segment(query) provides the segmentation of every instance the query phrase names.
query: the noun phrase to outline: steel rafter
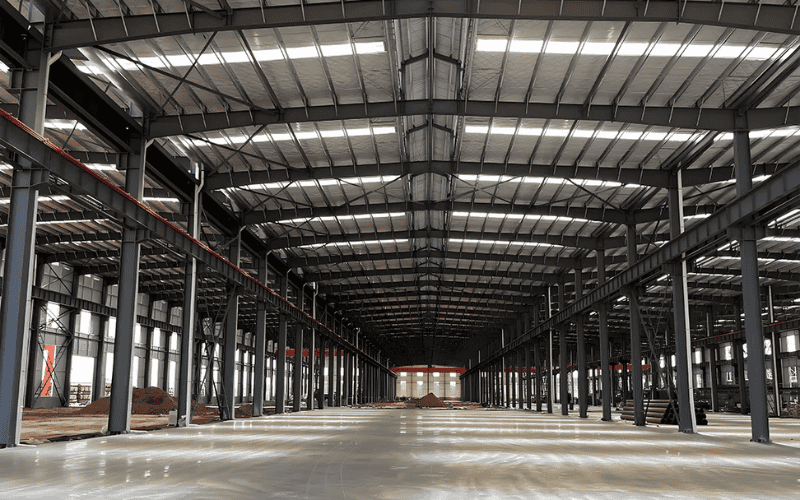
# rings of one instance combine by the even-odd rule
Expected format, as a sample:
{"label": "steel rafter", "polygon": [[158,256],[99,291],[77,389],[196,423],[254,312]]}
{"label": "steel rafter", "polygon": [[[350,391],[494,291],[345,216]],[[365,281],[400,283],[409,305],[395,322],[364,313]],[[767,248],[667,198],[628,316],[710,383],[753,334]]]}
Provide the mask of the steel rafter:
{"label": "steel rafter", "polygon": [[505,101],[499,102],[455,99],[412,100],[298,107],[275,110],[259,108],[243,111],[215,112],[154,117],[150,122],[149,138],[160,138],[235,128],[268,125],[399,117],[428,114],[476,117],[497,117],[531,119],[603,121],[723,132],[736,130],[744,119],[751,131],[800,124],[800,107],[758,108],[745,111],[711,108],[606,105],[594,104],[589,108],[581,104],[529,103],[526,107],[522,103]]}
{"label": "steel rafter", "polygon": [[639,2],[628,0],[544,0],[512,2],[481,2],[477,0],[452,1],[446,0],[362,0],[343,3],[337,2],[232,9],[196,11],[189,16],[184,12],[61,21],[47,26],[52,51],[159,37],[235,30],[268,29],[285,27],[367,22],[434,17],[452,18],[581,21],[677,22],[800,35],[800,29],[794,22],[796,11],[793,5],[759,4],[728,2],[721,7],[712,2],[696,1],[675,2],[651,0],[645,9]]}

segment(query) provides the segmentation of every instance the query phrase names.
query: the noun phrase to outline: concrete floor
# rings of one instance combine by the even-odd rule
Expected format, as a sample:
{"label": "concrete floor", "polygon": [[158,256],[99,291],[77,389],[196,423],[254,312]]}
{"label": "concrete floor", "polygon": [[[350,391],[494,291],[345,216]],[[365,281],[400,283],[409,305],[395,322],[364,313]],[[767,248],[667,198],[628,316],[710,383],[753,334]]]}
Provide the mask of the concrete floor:
{"label": "concrete floor", "polygon": [[[327,409],[323,411],[258,418],[179,429],[0,450],[0,486],[3,498],[102,498],[106,500],[144,498],[348,498],[371,499],[514,498],[797,498],[800,491],[800,449],[792,446],[749,444],[748,419],[733,415],[711,415],[712,425],[701,428],[701,435],[682,435],[674,427],[636,428],[625,422],[599,422],[595,411],[588,420],[518,411],[488,410],[469,411],[430,410]],[[800,421],[771,420],[778,441],[797,444],[800,439]]]}

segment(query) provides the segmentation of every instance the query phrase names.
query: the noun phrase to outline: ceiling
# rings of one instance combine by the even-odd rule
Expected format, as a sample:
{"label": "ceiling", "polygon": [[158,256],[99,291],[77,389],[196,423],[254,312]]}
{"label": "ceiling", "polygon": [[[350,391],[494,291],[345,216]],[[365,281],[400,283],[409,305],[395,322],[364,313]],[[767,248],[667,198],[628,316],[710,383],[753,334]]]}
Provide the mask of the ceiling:
{"label": "ceiling", "polygon": [[[595,287],[599,251],[609,276],[627,267],[627,238],[635,237],[640,256],[669,240],[668,189],[681,171],[687,228],[736,198],[733,170],[733,129],[748,123],[756,182],[798,159],[800,124],[792,111],[800,102],[800,37],[787,22],[795,2],[685,2],[685,22],[677,22],[676,2],[537,2],[351,1],[341,2],[166,0],[68,0],[43,27],[48,46],[122,109],[169,156],[189,158],[204,170],[203,188],[211,201],[227,208],[244,230],[307,282],[314,282],[321,296],[397,364],[463,364],[477,349],[527,325],[517,323],[535,307],[556,308],[555,285],[563,281],[567,301],[574,300],[574,269],[581,269],[584,288]],[[93,275],[112,277],[117,273],[120,222],[88,211],[80,199],[54,194],[40,200],[37,251]],[[771,286],[780,315],[795,318],[800,278],[800,211],[773,221],[759,244],[762,284]],[[698,315],[713,305],[721,332],[735,328],[734,308],[740,291],[738,248],[735,241],[689,263],[690,302]],[[116,167],[117,146],[104,133],[62,104],[63,87],[48,108],[46,137],[123,187],[125,174]],[[176,300],[182,293],[182,262],[155,242],[144,248],[141,289],[157,300]],[[172,221],[185,225],[180,199],[163,176],[150,172],[144,201]],[[666,276],[648,285],[641,299],[657,329],[667,329],[671,286]],[[232,242],[231,229],[207,218],[201,240],[221,253]],[[9,77],[15,61],[0,63],[0,107],[14,112],[18,96]],[[204,275],[201,297],[211,303],[227,294],[223,281]],[[611,318],[612,334],[627,332],[627,301],[615,301]],[[0,167],[0,213],[6,211],[11,167]],[[6,5],[36,21],[26,0]],[[245,252],[241,266],[255,274],[254,256]],[[587,330],[597,329],[590,314]],[[253,316],[244,304],[243,319]]]}

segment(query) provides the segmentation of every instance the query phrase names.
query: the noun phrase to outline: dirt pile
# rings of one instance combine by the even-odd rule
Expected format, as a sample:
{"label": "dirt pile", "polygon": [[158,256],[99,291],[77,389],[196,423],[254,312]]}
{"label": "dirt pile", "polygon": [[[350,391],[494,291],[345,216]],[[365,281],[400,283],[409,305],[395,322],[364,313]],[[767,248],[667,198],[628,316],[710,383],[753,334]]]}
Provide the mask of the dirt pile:
{"label": "dirt pile", "polygon": [[[156,387],[149,387],[144,389],[134,388],[133,391],[131,409],[131,414],[140,415],[164,415],[177,408],[176,400],[164,391]],[[106,414],[109,412],[110,398],[101,398],[80,410],[79,414]]]}
{"label": "dirt pile", "polygon": [[448,406],[432,393],[430,393],[425,396],[421,398],[413,400],[414,406],[419,408],[428,407],[446,407]]}

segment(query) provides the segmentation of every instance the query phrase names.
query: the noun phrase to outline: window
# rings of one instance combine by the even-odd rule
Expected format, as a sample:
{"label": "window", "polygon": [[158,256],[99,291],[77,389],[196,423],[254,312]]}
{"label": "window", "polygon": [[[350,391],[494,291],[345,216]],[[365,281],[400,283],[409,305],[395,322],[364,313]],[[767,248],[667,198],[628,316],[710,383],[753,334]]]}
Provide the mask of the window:
{"label": "window", "polygon": [[440,376],[440,373],[436,372],[438,373],[434,373],[433,375],[436,379],[437,378]]}
{"label": "window", "polygon": [[401,375],[402,377],[406,377],[408,374],[406,372],[402,372]]}

